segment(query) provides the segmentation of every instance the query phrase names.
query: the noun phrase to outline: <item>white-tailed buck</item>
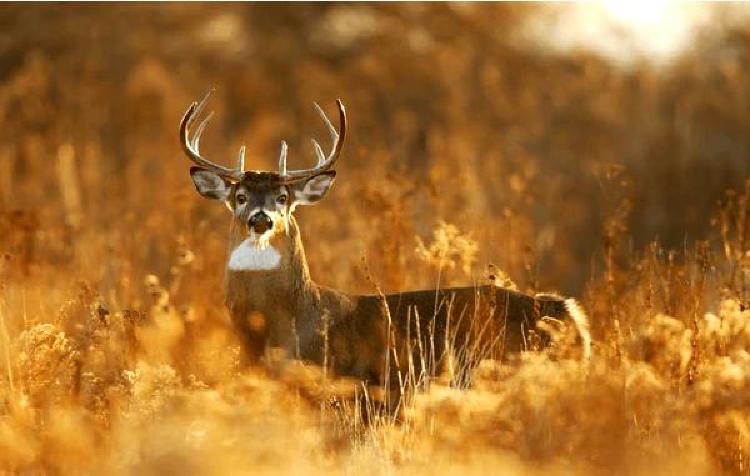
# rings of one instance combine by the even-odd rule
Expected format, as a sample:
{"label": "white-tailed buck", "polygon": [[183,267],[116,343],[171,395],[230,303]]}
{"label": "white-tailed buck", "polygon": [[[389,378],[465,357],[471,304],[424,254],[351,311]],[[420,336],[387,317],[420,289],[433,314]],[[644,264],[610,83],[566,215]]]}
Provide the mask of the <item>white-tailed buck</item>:
{"label": "white-tailed buck", "polygon": [[333,167],[340,156],[346,135],[347,121],[344,105],[338,100],[339,131],[333,126],[319,106],[315,106],[331,136],[332,144],[328,153],[313,139],[313,145],[318,161],[315,167],[302,170],[287,169],[287,145],[282,141],[278,171],[245,171],[243,146],[236,168],[228,168],[209,161],[200,154],[199,141],[211,114],[195,125],[211,93],[199,103],[193,103],[186,112],[180,125],[180,137],[184,153],[196,164],[189,170],[197,191],[204,197],[224,202],[232,214],[234,223],[226,267],[226,301],[235,327],[241,338],[245,358],[250,361],[259,360],[267,347],[281,347],[291,356],[320,364],[327,362],[338,373],[377,383],[383,379],[389,339],[395,339],[398,348],[421,349],[420,363],[436,365],[451,346],[467,358],[470,350],[499,349],[516,352],[528,345],[529,332],[541,316],[568,317],[565,299],[548,296],[530,296],[492,285],[406,292],[388,295],[349,295],[318,285],[311,279],[298,226],[293,214],[296,207],[315,204],[324,197],[333,184],[336,174]]}

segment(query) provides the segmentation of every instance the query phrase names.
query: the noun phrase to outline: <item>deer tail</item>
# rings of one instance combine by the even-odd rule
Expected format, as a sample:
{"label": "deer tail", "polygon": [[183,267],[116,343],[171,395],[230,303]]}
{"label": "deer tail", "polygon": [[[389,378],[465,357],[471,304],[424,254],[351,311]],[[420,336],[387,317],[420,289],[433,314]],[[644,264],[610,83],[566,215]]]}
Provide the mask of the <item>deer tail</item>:
{"label": "deer tail", "polygon": [[589,322],[589,318],[581,305],[574,298],[567,298],[564,302],[567,311],[576,327],[581,340],[583,355],[584,360],[590,360],[591,356],[591,338]]}

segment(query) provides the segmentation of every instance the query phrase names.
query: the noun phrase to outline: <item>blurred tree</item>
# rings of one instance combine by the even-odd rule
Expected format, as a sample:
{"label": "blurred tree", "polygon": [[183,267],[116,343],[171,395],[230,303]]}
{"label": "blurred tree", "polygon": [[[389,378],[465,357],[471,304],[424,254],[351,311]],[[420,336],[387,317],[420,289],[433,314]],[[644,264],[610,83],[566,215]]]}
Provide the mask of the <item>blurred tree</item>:
{"label": "blurred tree", "polygon": [[[702,238],[716,201],[727,187],[736,186],[747,176],[750,118],[746,88],[750,75],[750,44],[745,29],[715,30],[671,68],[659,69],[644,63],[625,71],[591,54],[531,51],[517,40],[522,26],[536,13],[535,5],[421,4],[380,5],[339,3],[287,5],[196,4],[105,5],[0,5],[0,125],[4,133],[3,156],[14,174],[12,202],[1,204],[6,209],[35,207],[57,185],[48,164],[62,143],[70,143],[75,150],[88,222],[109,224],[113,216],[135,221],[144,203],[170,204],[187,193],[186,165],[178,150],[175,129],[185,105],[215,85],[217,118],[204,146],[211,156],[233,161],[240,143],[248,143],[251,168],[273,167],[280,138],[290,139],[292,160],[304,163],[312,157],[307,137],[321,133],[310,104],[316,99],[327,107],[335,97],[345,98],[354,126],[342,170],[342,193],[354,200],[351,211],[324,203],[323,210],[350,216],[352,223],[309,244],[313,252],[325,255],[324,247],[358,239],[374,250],[379,244],[357,231],[356,216],[382,214],[405,206],[404,228],[426,237],[441,218],[475,232],[480,243],[480,261],[493,261],[517,277],[536,268],[539,275],[522,283],[576,292],[590,276],[589,258],[600,249],[607,208],[598,172],[602,166],[621,164],[632,183],[632,212],[626,220],[638,248],[657,236],[669,247],[682,247],[684,240]],[[360,200],[374,178],[386,180],[394,172],[416,186],[390,195],[388,208],[372,208],[377,201]],[[412,255],[414,240],[401,236],[395,248]],[[54,204],[45,204],[45,212],[55,215]],[[102,198],[118,197],[102,208]],[[332,280],[347,282],[346,274]]]}

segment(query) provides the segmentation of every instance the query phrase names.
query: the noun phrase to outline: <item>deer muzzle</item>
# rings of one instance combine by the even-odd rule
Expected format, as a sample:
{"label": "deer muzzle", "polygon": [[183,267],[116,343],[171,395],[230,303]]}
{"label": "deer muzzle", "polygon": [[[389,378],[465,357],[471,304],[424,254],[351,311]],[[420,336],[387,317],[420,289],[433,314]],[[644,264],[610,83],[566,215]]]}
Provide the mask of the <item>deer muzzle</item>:
{"label": "deer muzzle", "polygon": [[264,233],[272,228],[273,224],[272,218],[262,211],[255,213],[249,218],[248,223],[248,227],[253,230],[256,234],[260,235]]}

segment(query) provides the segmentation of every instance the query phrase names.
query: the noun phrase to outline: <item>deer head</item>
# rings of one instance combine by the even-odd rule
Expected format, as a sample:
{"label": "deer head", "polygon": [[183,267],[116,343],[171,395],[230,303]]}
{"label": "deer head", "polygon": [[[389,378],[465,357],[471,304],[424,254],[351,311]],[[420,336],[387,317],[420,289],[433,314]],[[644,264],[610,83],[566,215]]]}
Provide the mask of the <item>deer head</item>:
{"label": "deer head", "polygon": [[229,168],[213,163],[202,156],[199,149],[200,137],[211,117],[211,112],[193,128],[203,111],[210,96],[210,91],[199,103],[193,102],[183,117],[180,129],[180,138],[184,152],[196,165],[189,170],[198,193],[206,198],[223,201],[232,214],[237,229],[242,231],[245,245],[264,249],[274,236],[288,234],[292,215],[297,205],[313,205],[323,198],[334,182],[336,173],[332,168],[340,155],[346,135],[346,114],[342,102],[337,100],[340,119],[340,131],[336,130],[317,103],[315,107],[331,136],[332,146],[327,156],[317,141],[313,139],[312,143],[317,159],[317,165],[311,169],[287,170],[287,144],[282,140],[278,172],[266,171],[245,171],[245,147],[240,148],[237,168]]}

